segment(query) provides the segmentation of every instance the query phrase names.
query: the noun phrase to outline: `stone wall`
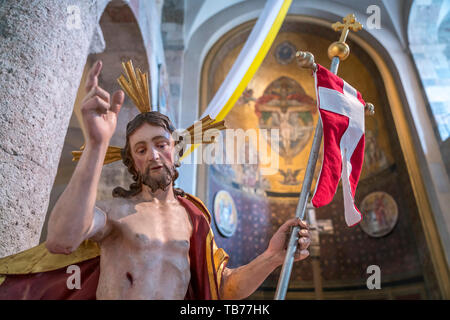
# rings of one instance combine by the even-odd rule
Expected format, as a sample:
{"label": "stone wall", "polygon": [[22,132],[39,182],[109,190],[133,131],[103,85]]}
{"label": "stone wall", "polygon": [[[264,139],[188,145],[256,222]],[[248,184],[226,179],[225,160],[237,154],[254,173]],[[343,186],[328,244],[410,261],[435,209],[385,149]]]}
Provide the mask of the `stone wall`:
{"label": "stone wall", "polygon": [[98,13],[108,2],[104,0],[77,3],[79,12],[82,17],[73,29],[68,26],[68,7],[73,1],[63,0],[23,1],[1,1],[0,6],[0,171],[0,177],[2,188],[0,192],[0,257],[15,253],[29,248],[38,243],[41,229],[43,224],[51,191],[63,145],[64,134],[67,130],[77,92],[78,85],[89,50],[98,19]]}
{"label": "stone wall", "polygon": [[184,49],[184,1],[169,0],[164,2],[161,27],[167,69],[168,83],[170,90],[170,102],[174,111],[174,119],[172,119],[177,127],[180,122],[178,118],[180,113],[181,81],[181,75],[183,63]]}

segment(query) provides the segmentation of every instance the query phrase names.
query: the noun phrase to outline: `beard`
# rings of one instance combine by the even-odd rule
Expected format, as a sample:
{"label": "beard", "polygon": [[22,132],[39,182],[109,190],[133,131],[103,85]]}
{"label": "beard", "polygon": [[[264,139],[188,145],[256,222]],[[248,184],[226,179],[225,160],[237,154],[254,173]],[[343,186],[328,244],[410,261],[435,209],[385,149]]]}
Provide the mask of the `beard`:
{"label": "beard", "polygon": [[[152,164],[146,168],[144,173],[139,173],[139,177],[143,185],[148,186],[151,190],[153,194],[159,189],[166,191],[169,186],[175,180],[176,176],[176,171],[175,167],[169,167],[164,161],[160,164]],[[153,173],[151,171],[151,167],[155,167],[157,165],[163,166],[162,168],[157,170],[157,172]]]}

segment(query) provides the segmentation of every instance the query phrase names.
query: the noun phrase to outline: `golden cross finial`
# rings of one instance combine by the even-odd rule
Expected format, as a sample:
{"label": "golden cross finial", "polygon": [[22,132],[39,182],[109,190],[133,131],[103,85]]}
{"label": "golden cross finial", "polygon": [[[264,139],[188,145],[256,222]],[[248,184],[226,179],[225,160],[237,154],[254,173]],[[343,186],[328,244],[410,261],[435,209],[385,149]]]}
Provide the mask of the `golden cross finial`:
{"label": "golden cross finial", "polygon": [[338,31],[342,30],[341,36],[338,42],[345,43],[348,33],[349,29],[350,29],[355,32],[362,29],[362,25],[356,19],[355,15],[353,14],[348,14],[347,16],[343,18],[344,23],[339,22],[333,23],[332,27],[334,31]]}
{"label": "golden cross finial", "polygon": [[350,29],[355,32],[362,29],[362,25],[356,19],[355,14],[349,14],[343,18],[344,23],[338,22],[335,23],[331,26],[334,31],[338,31],[342,30],[341,36],[339,40],[331,44],[328,49],[328,55],[330,59],[337,57],[341,60],[345,60],[348,56],[350,52],[349,46],[345,43],[349,30]]}

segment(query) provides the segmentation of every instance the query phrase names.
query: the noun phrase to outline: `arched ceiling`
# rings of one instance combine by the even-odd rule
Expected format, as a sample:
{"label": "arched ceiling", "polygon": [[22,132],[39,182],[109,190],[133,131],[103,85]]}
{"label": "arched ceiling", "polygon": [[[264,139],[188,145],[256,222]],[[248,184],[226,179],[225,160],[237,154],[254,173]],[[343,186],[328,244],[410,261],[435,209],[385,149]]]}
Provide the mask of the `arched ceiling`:
{"label": "arched ceiling", "polygon": [[[293,7],[302,8],[307,12],[309,10],[319,10],[335,14],[337,12],[343,10],[349,13],[354,13],[364,25],[368,17],[372,15],[373,11],[368,8],[372,6],[378,6],[380,15],[381,28],[391,32],[405,45],[407,32],[406,27],[408,23],[410,9],[412,4],[411,0],[396,1],[380,0],[362,0],[349,2],[345,0],[309,1],[293,0],[288,14],[293,11]],[[186,1],[185,6],[186,9],[184,19],[185,24],[184,33],[185,43],[188,44],[195,32],[206,22],[211,19],[215,19],[218,14],[224,11],[231,12],[236,9],[248,12],[254,10],[260,12],[264,6],[265,1],[249,0],[200,0],[195,2]]]}

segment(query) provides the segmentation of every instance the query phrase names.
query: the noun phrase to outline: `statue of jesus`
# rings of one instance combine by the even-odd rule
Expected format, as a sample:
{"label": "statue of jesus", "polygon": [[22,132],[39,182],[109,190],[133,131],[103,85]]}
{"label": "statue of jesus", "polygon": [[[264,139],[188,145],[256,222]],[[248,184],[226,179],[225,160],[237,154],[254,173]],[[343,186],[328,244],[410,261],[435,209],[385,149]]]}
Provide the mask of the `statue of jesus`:
{"label": "statue of jesus", "polygon": [[[308,225],[296,218],[286,221],[272,237],[266,250],[247,265],[232,269],[226,267],[226,261],[220,266],[214,265],[217,247],[214,242],[209,220],[202,203],[173,186],[178,174],[176,169],[175,144],[172,133],[175,129],[168,117],[155,111],[141,113],[127,124],[126,144],[122,152],[122,159],[135,181],[128,190],[118,187],[114,191],[112,200],[96,201],[97,189],[107,148],[116,127],[118,115],[124,100],[124,92],[118,89],[112,96],[98,85],[98,77],[102,68],[102,61],[97,61],[90,70],[85,86],[88,93],[83,100],[81,109],[83,122],[87,133],[85,148],[67,187],[54,206],[49,219],[46,247],[52,254],[72,254],[84,240],[95,241],[100,248],[100,273],[96,290],[96,299],[165,299],[202,298],[243,299],[252,294],[273,270],[282,264],[286,253],[285,244],[291,226],[300,226],[298,251],[295,257],[296,261],[304,259],[310,254],[307,249],[310,243]],[[204,289],[209,292],[202,295],[197,294]]]}

